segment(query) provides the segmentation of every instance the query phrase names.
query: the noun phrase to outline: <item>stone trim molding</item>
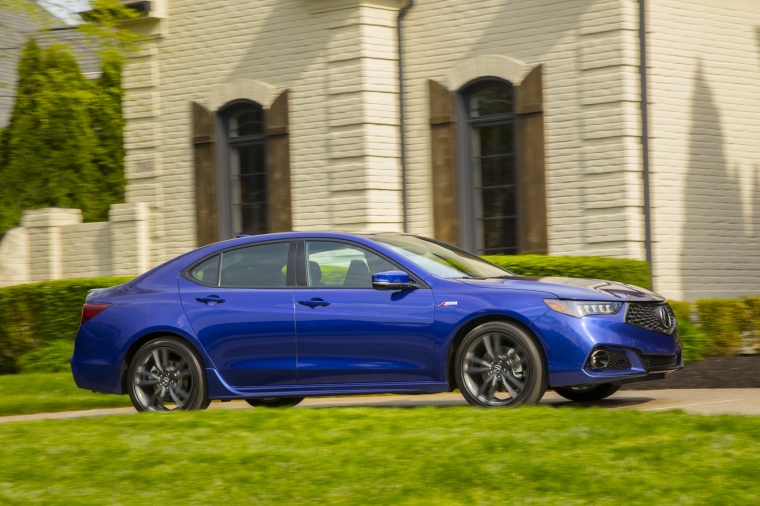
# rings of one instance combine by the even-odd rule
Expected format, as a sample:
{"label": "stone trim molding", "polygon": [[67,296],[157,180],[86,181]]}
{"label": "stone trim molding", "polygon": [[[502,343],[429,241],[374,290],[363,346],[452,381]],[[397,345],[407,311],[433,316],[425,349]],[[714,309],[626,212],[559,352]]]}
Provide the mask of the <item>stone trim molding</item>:
{"label": "stone trim molding", "polygon": [[265,82],[249,79],[242,79],[223,83],[214,86],[206,96],[206,103],[210,112],[215,112],[231,101],[242,99],[247,99],[258,103],[266,109],[268,109],[283,90],[277,88]]}
{"label": "stone trim molding", "polygon": [[457,91],[474,79],[488,76],[500,78],[510,82],[514,85],[519,85],[533,67],[519,60],[499,55],[480,55],[462,61],[455,65],[448,73],[443,84],[450,90]]}

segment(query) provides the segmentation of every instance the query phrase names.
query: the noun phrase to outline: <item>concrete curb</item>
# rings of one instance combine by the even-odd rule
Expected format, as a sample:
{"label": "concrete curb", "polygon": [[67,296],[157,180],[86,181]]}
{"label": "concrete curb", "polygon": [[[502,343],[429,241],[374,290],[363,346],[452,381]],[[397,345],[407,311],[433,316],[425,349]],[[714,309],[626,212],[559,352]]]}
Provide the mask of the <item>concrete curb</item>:
{"label": "concrete curb", "polygon": [[[603,401],[578,403],[568,401],[553,392],[547,392],[540,404],[561,408],[584,408],[595,407],[605,409],[627,409],[641,411],[660,411],[678,409],[697,414],[723,414],[760,415],[760,389],[701,389],[639,390],[622,391]],[[432,406],[466,406],[467,404],[459,393],[445,393],[426,395],[393,395],[330,397],[317,397],[306,399],[296,408],[353,407],[409,407]],[[92,410],[7,416],[0,417],[0,423],[69,419],[119,415],[137,414],[133,408],[113,408]],[[253,409],[243,401],[224,402],[213,402],[209,409]]]}

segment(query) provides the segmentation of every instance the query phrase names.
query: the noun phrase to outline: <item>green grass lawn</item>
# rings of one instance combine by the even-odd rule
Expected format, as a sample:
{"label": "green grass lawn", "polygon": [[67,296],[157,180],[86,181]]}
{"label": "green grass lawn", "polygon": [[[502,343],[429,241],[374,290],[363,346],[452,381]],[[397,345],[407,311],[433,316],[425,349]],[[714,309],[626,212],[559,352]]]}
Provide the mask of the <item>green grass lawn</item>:
{"label": "green grass lawn", "polygon": [[128,396],[107,395],[97,394],[77,388],[70,372],[61,373],[6,375],[0,376],[0,416],[46,412],[131,406]]}
{"label": "green grass lawn", "polygon": [[644,504],[760,504],[760,417],[690,415],[679,411],[650,413],[593,409],[558,409],[544,406],[506,410],[490,410],[465,407],[277,409],[217,410],[190,413],[146,414],[81,419],[7,423],[0,425],[0,504],[347,504],[463,504]]}

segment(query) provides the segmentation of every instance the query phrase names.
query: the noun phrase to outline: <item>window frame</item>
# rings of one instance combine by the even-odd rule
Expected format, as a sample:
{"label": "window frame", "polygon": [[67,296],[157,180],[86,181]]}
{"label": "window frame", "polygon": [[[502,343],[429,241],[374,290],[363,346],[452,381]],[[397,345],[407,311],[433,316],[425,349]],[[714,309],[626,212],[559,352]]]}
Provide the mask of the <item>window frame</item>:
{"label": "window frame", "polygon": [[[466,83],[456,94],[457,122],[456,128],[458,197],[460,222],[460,248],[483,255],[485,247],[479,247],[479,241],[485,238],[477,236],[482,233],[478,221],[484,221],[482,216],[478,218],[474,164],[474,142],[476,129],[492,126],[511,125],[513,133],[513,141],[514,151],[513,156],[515,171],[514,177],[515,235],[514,254],[519,254],[522,250],[522,203],[520,116],[517,111],[517,86],[507,80],[491,76],[483,76]],[[481,117],[471,117],[470,100],[474,93],[493,84],[507,85],[512,89],[512,113],[503,113]]]}
{"label": "window frame", "polygon": [[[266,133],[267,121],[266,110],[262,104],[248,99],[237,99],[227,103],[217,111],[217,139],[221,140],[218,158],[219,175],[218,182],[218,201],[225,204],[219,206],[220,232],[221,237],[231,238],[246,232],[234,229],[235,225],[236,204],[233,193],[232,156],[232,151],[240,147],[257,145],[262,147],[264,163],[263,171],[266,187],[264,191],[265,199],[259,202],[265,210],[264,228],[256,234],[270,233],[269,226],[269,171],[267,155],[268,148],[267,144],[268,138]],[[230,137],[230,120],[237,112],[249,107],[258,109],[262,117],[262,126],[261,133],[237,137]],[[242,229],[242,212],[240,217]]]}
{"label": "window frame", "polygon": [[[198,285],[228,290],[241,289],[245,290],[252,289],[262,290],[273,289],[294,289],[296,286],[296,278],[297,268],[296,264],[297,240],[270,240],[243,244],[220,250],[215,251],[194,262],[180,272],[180,276]],[[288,244],[288,250],[286,276],[286,286],[227,286],[221,285],[221,276],[222,254],[242,249],[270,245],[273,244]],[[196,267],[214,257],[219,255],[219,271],[216,285],[209,284],[191,275],[191,273]]]}
{"label": "window frame", "polygon": [[[308,272],[306,250],[306,242],[325,242],[342,243],[363,250],[368,251],[374,254],[393,265],[399,270],[405,272],[409,275],[411,281],[418,285],[421,289],[430,288],[426,283],[407,268],[383,253],[371,247],[352,241],[335,238],[305,238],[298,241],[296,256],[296,288],[302,289],[355,290],[375,290],[372,286],[368,287],[324,286],[308,286]],[[373,273],[370,270],[370,277]]]}

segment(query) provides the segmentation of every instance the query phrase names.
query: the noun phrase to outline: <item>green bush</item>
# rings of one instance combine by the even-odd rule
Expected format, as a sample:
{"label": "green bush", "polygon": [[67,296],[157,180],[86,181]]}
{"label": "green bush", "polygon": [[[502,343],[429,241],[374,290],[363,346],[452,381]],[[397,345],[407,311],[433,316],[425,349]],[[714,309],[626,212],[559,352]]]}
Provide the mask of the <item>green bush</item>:
{"label": "green bush", "polygon": [[[39,371],[67,370],[73,339],[78,329],[79,315],[87,293],[90,289],[113,286],[128,281],[132,277],[96,277],[53,281],[0,288],[0,374]],[[670,304],[679,322],[679,332],[684,348],[685,361],[699,360],[710,354],[734,354],[742,345],[742,334],[756,342],[760,328],[760,297],[748,297],[744,299],[704,299],[696,302],[697,320],[692,315],[694,304],[672,300]],[[525,255],[521,256],[487,256],[487,260],[522,275],[534,276],[582,277],[614,280],[638,286],[648,286],[649,278],[646,263],[634,260],[588,257]]]}
{"label": "green bush", "polygon": [[701,299],[696,302],[700,324],[702,328],[710,338],[710,352],[719,355],[728,355],[735,354],[742,345],[742,328],[746,307],[743,301],[738,299]]}
{"label": "green bush", "polygon": [[692,312],[693,307],[691,303],[680,301],[668,301],[678,321],[679,331],[679,336],[683,345],[683,354],[685,363],[692,362],[704,359],[710,348],[710,342],[709,338],[700,325],[693,321]]}
{"label": "green bush", "polygon": [[51,281],[0,288],[0,374],[17,373],[19,369],[18,359],[24,354],[38,349],[48,344],[59,341],[71,343],[78,329],[81,307],[89,290],[116,285],[131,279],[131,277],[97,277]]}
{"label": "green bush", "polygon": [[487,260],[501,267],[523,276],[547,276],[570,277],[611,280],[646,288],[650,287],[650,278],[647,264],[643,261],[628,259],[581,256],[516,255],[483,256]]}
{"label": "green bush", "polygon": [[747,340],[749,345],[760,346],[760,296],[754,296],[752,297],[747,297],[743,299],[746,308],[745,315],[743,322],[743,329],[741,329],[747,333]]}
{"label": "green bush", "polygon": [[21,373],[38,373],[67,372],[71,370],[69,360],[73,352],[73,340],[62,340],[48,343],[35,350],[21,356],[17,362],[19,368]]}
{"label": "green bush", "polygon": [[679,301],[668,301],[670,306],[674,313],[679,323],[679,325],[683,322],[688,322],[692,320],[692,307],[691,303],[687,302]]}

